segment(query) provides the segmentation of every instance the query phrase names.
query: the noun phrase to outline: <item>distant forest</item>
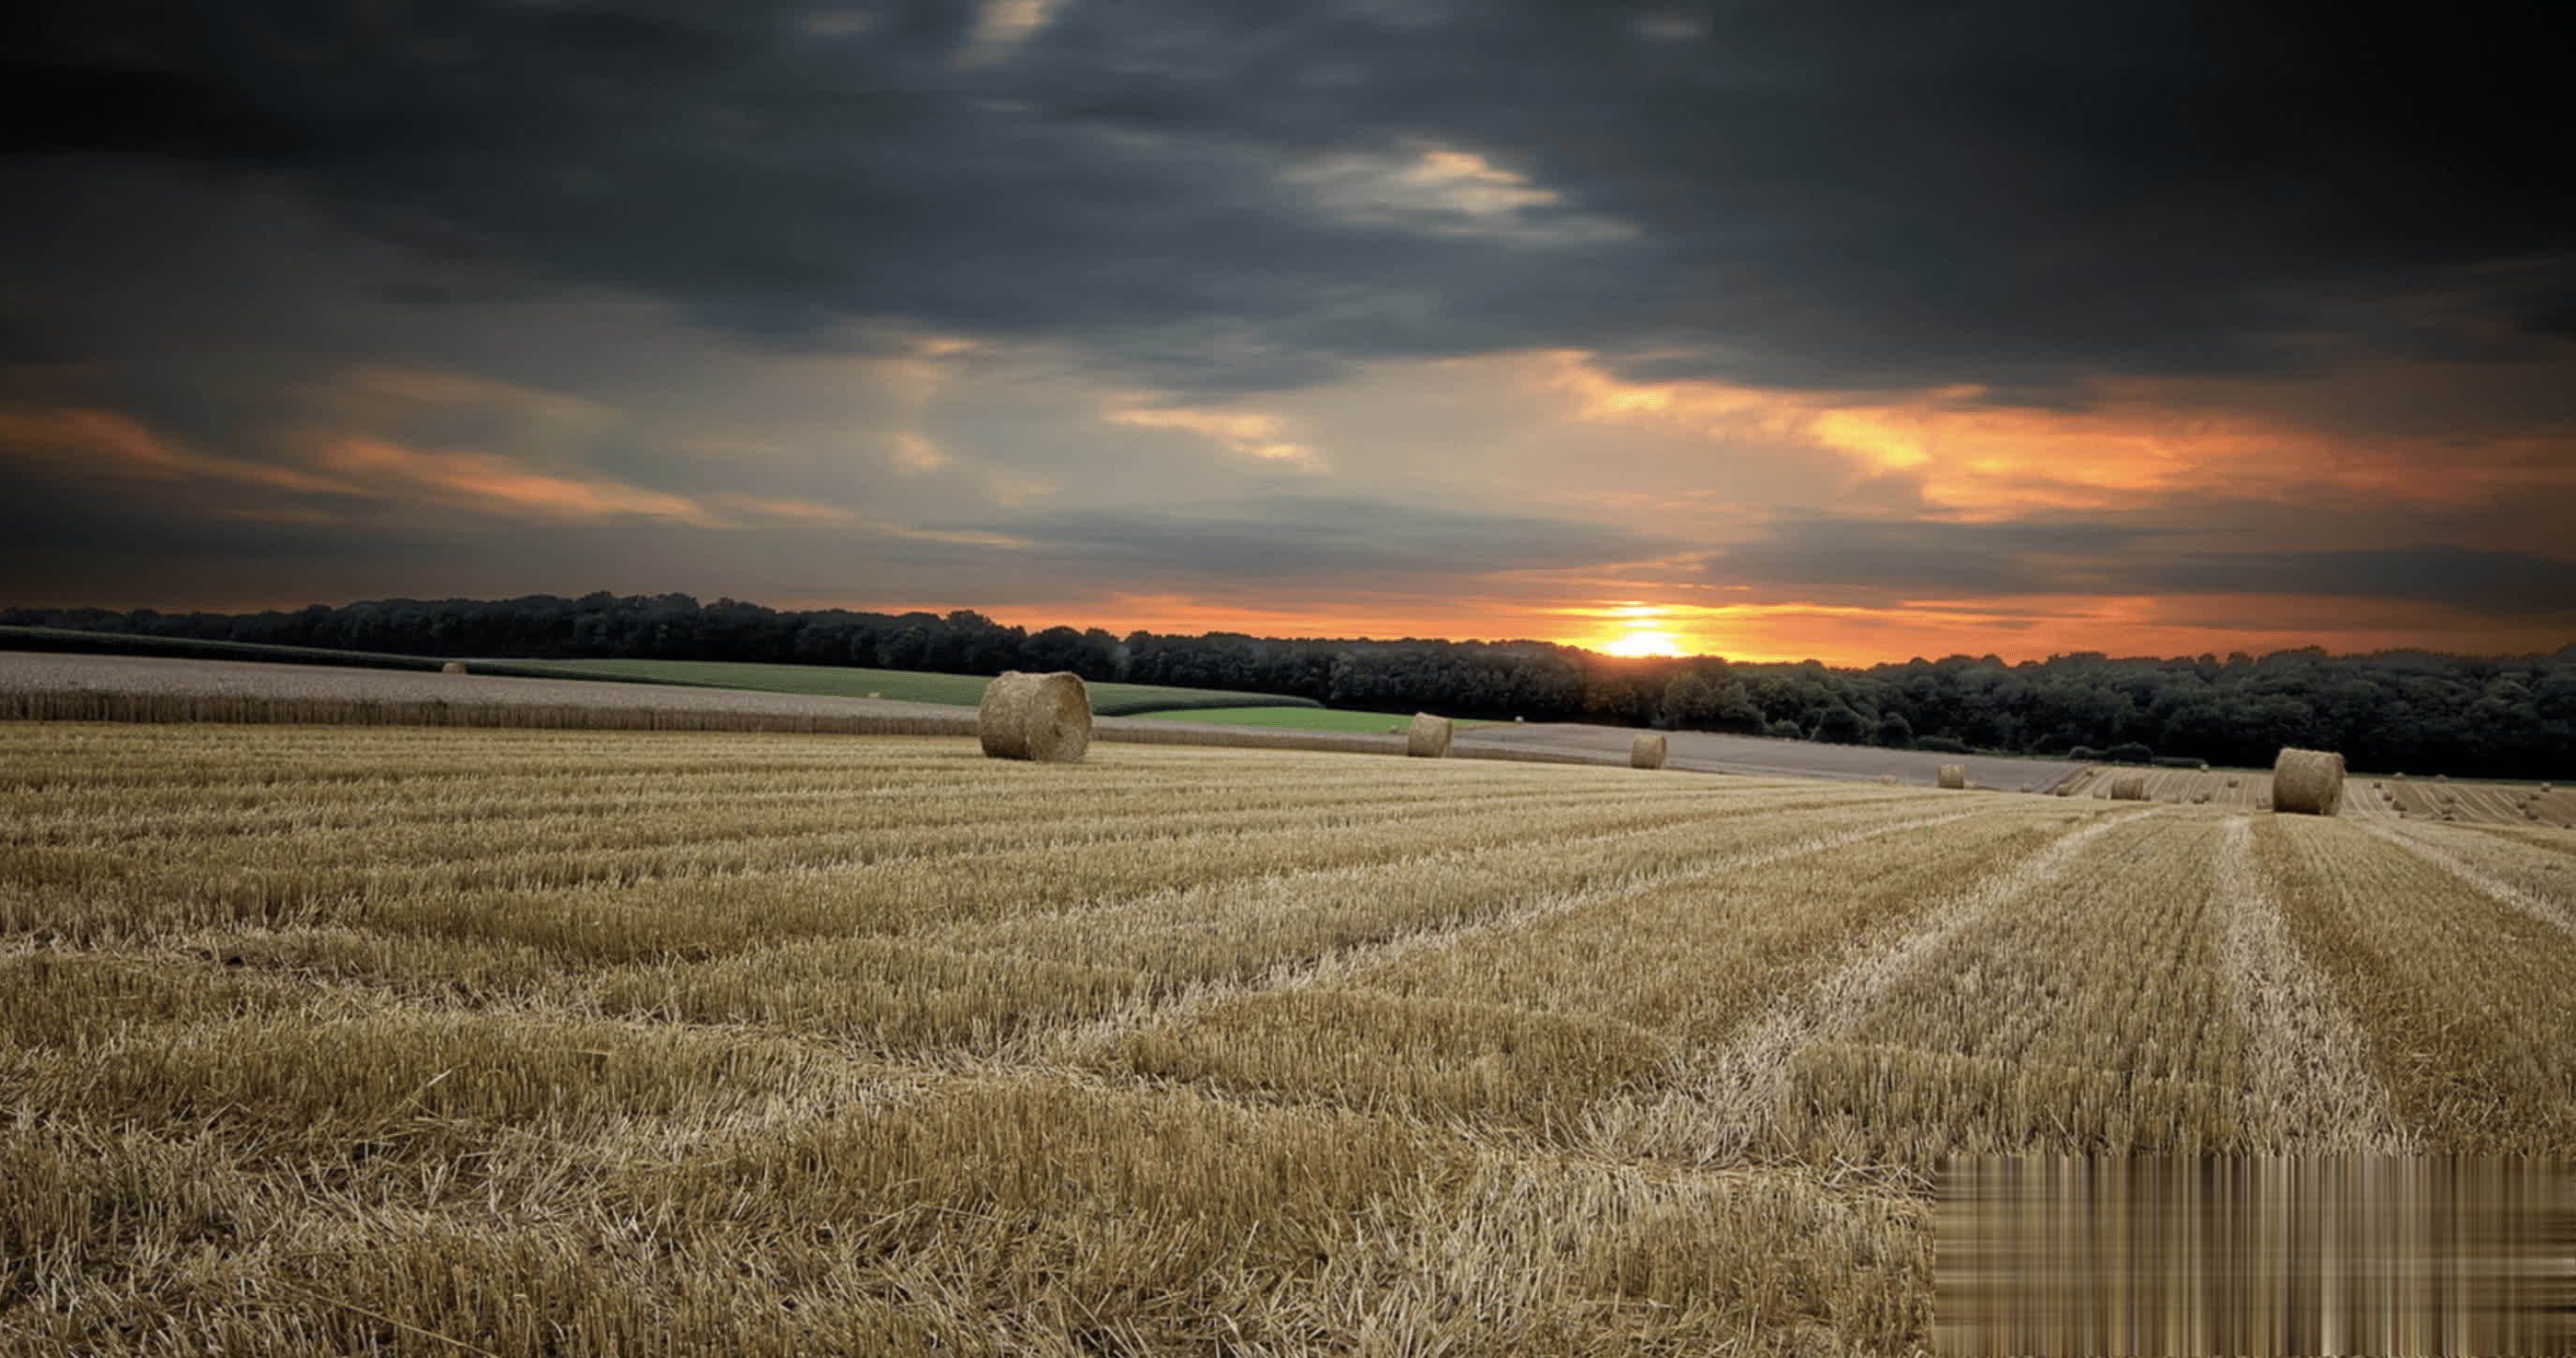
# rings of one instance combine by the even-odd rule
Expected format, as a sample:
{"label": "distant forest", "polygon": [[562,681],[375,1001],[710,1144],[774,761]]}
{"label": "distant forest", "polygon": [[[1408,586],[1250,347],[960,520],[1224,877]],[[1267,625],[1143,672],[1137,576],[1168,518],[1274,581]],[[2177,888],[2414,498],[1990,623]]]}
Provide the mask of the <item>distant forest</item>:
{"label": "distant forest", "polygon": [[400,599],[240,615],[25,608],[0,611],[0,623],[448,657],[678,659],[835,665],[974,674],[1069,668],[1087,678],[1298,695],[1341,708],[1534,720],[1580,720],[1906,748],[2265,767],[2283,744],[2342,750],[2357,771],[2533,778],[2576,775],[2576,644],[2544,657],[2482,658],[2407,652],[2332,658],[2319,649],[2155,660],[2081,653],[2016,664],[1962,656],[1842,670],[1821,665],[1611,657],[1556,643],[1270,639],[1223,633],[1189,636],[1006,626],[975,612],[879,614],[838,610],[783,612],[726,598],[706,605],[687,595],[617,596],[604,592],[573,599],[540,595],[500,601]]}

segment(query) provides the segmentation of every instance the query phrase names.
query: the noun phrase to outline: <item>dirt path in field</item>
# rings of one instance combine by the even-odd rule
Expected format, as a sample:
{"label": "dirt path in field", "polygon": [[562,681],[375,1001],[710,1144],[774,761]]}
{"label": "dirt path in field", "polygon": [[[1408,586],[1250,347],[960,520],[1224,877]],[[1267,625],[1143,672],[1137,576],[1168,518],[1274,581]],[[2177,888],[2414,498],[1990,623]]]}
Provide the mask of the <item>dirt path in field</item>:
{"label": "dirt path in field", "polygon": [[2251,822],[2235,817],[2224,831],[2224,848],[2217,865],[2217,886],[2227,905],[2226,985],[2249,1037],[2251,1090],[2246,1105],[2269,1123],[2259,1139],[2288,1152],[2401,1154],[2413,1150],[2412,1139],[2365,1060],[2366,1039],[2293,942],[2277,899],[2254,860]]}
{"label": "dirt path in field", "polygon": [[[2088,766],[2059,760],[1947,754],[1688,731],[1668,732],[1668,768],[1745,775],[1801,777],[1872,781],[1891,775],[1903,784],[1932,787],[1942,764],[1965,764],[1969,780],[1979,788],[2047,792]],[[1634,730],[1567,723],[1512,723],[1470,728],[1457,734],[1452,753],[1474,755],[1488,751],[1555,756],[1595,763],[1627,764]]]}
{"label": "dirt path in field", "polygon": [[1989,912],[2058,878],[2081,850],[2102,834],[2140,818],[2132,814],[2106,817],[2068,831],[2042,849],[2000,869],[1897,936],[1861,941],[1846,952],[1840,964],[1803,996],[1788,997],[1723,1048],[1712,1053],[1651,1101],[1626,1101],[1599,1107],[1590,1115],[1595,1145],[1610,1158],[1659,1158],[1706,1166],[1736,1161],[1751,1146],[1786,1091],[1794,1052],[1808,1043],[1830,1039],[1853,1026],[1891,985]]}

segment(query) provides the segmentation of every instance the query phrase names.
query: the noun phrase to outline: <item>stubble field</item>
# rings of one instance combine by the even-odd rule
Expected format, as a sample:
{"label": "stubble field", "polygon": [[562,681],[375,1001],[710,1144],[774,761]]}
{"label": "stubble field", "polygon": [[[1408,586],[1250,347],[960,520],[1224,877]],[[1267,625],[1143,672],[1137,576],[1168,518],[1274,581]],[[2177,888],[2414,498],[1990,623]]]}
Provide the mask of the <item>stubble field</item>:
{"label": "stubble field", "polygon": [[1004,764],[948,738],[0,723],[0,1245],[0,1352],[1585,1354],[1907,1352],[1931,1343],[1930,1171],[1950,1152],[2576,1152],[2576,835],[2543,827],[2275,817],[2231,809],[1576,767],[1111,745],[1074,767]]}
{"label": "stubble field", "polygon": [[[2550,783],[2476,782],[2366,774],[2348,778],[2338,815],[2364,820],[2413,820],[2562,830],[2576,828],[2576,789]],[[2058,795],[2107,799],[2117,779],[2141,778],[2148,800],[2248,811],[2269,809],[2272,789],[2269,771],[2233,770],[2187,770],[2090,765],[2054,789]]]}

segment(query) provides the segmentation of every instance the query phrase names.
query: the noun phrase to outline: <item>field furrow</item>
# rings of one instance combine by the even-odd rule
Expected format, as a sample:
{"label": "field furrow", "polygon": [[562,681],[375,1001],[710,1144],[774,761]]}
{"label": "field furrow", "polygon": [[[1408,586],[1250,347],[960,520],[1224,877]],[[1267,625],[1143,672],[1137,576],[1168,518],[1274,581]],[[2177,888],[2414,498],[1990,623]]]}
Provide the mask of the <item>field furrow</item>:
{"label": "field furrow", "polygon": [[2411,824],[2398,828],[2373,830],[2389,842],[2404,845],[2498,902],[2523,911],[2550,925],[2576,931],[2576,845],[2539,845],[2490,833],[2438,825]]}
{"label": "field furrow", "polygon": [[2335,822],[2285,818],[2257,825],[2256,840],[2297,945],[2329,980],[2336,999],[2362,1030],[2374,1072],[2419,1143],[2429,1151],[2567,1155],[2576,1149],[2576,1007],[2563,1002],[2567,976],[2576,975],[2576,937],[2532,913],[2498,901],[2405,845]]}
{"label": "field furrow", "polygon": [[2128,818],[2086,818],[2025,857],[1947,897],[1937,909],[1858,940],[1846,940],[1810,985],[1777,1001],[1720,1046],[1703,1049],[1669,1087],[1653,1096],[1597,1110],[1593,1136],[1606,1155],[1662,1157],[1688,1164],[1731,1163],[1775,1138],[1790,1094],[1791,1060],[1803,1049],[1846,1033],[1882,996],[1987,912],[2046,887],[2066,871],[2068,860]]}
{"label": "field furrow", "polygon": [[2050,859],[2045,890],[2020,889],[2008,910],[1988,903],[1940,931],[1917,933],[1840,1013],[1784,1055],[1776,1152],[1911,1164],[1927,1172],[1945,1155],[2032,1151],[2212,1153],[2238,1151],[2249,1145],[2240,1095],[2247,1039],[2224,992],[2224,924],[2212,888],[2225,817],[2150,813],[2105,826]]}
{"label": "field furrow", "polygon": [[2223,959],[2225,988],[2247,1037],[2246,1114],[2252,1143],[2302,1154],[2401,1154],[2412,1149],[2405,1127],[2370,1068],[2366,1041],[2357,1025],[2329,993],[2328,984],[2292,940],[2275,888],[2255,861],[2252,825],[2243,819],[2226,824],[2214,885],[2227,917]]}
{"label": "field furrow", "polygon": [[1282,872],[1250,882],[1198,881],[1106,908],[1025,914],[947,926],[925,935],[953,946],[1002,949],[1137,967],[1170,985],[1243,980],[1267,968],[1434,930],[1447,942],[1461,925],[1572,908],[1667,881],[1726,872],[1789,854],[1819,852],[1916,823],[1924,808],[1871,803],[1814,805],[1787,797],[1768,809],[1587,833],[1571,825],[1494,847],[1447,848],[1408,860]]}
{"label": "field furrow", "polygon": [[1767,854],[1605,902],[1586,902],[1517,930],[1491,932],[1358,971],[1349,984],[1395,994],[1437,996],[1608,1015],[1694,1043],[1716,1042],[1772,1001],[1813,979],[1820,958],[1852,937],[1877,933],[1937,907],[1959,888],[2034,852],[2078,814],[2047,808],[1903,823],[1836,838],[1807,852]]}

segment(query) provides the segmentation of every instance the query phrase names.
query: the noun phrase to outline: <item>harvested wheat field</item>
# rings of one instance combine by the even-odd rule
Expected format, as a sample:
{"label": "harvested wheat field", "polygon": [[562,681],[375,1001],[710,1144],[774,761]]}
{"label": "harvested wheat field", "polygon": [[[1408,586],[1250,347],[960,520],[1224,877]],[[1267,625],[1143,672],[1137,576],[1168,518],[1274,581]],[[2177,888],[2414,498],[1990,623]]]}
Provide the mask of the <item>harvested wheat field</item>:
{"label": "harvested wheat field", "polygon": [[986,760],[966,738],[10,722],[0,740],[0,1353],[1372,1354],[1908,1353],[1932,1344],[1930,1171],[1948,1153],[2576,1152],[2576,834],[2527,825],[2491,828],[1587,767],[1106,744],[1075,765]]}
{"label": "harvested wheat field", "polygon": [[[2545,784],[2407,780],[2369,774],[2350,774],[2347,778],[2336,815],[2350,819],[2422,820],[2563,830],[2576,828],[2576,790]],[[2242,810],[2268,809],[2273,784],[2270,771],[2143,769],[2093,766],[2076,773],[2057,788],[2059,796],[2108,800],[2115,780],[2125,777],[2143,778],[2146,800]]]}

